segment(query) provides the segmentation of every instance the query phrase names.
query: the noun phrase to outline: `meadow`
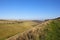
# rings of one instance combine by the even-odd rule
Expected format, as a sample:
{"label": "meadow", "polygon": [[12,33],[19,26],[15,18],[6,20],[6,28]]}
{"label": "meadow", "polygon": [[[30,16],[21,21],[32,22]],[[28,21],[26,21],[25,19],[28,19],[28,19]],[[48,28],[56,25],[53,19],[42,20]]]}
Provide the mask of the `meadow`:
{"label": "meadow", "polygon": [[13,20],[15,21],[9,20],[0,20],[0,40],[5,40],[5,39],[10,37],[19,33],[21,33],[32,28],[33,28],[33,26],[38,24],[38,23],[31,21],[17,21]]}

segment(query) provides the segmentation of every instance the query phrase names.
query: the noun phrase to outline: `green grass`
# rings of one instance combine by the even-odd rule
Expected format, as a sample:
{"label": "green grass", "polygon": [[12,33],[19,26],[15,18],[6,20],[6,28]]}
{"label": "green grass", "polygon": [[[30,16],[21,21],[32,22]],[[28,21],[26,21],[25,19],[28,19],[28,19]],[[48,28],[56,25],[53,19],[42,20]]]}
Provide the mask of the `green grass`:
{"label": "green grass", "polygon": [[45,40],[60,40],[60,20],[53,20],[48,26],[47,24],[48,30],[45,32],[48,32],[44,35],[46,35],[45,38]]}
{"label": "green grass", "polygon": [[[10,37],[19,33],[21,33],[33,27],[32,25],[36,25],[37,23],[30,21],[31,22],[27,21],[22,23],[5,23],[3,22],[7,22],[5,21],[2,22],[4,23],[0,23],[0,40],[4,40]],[[9,21],[8,20],[8,22],[9,22]]]}

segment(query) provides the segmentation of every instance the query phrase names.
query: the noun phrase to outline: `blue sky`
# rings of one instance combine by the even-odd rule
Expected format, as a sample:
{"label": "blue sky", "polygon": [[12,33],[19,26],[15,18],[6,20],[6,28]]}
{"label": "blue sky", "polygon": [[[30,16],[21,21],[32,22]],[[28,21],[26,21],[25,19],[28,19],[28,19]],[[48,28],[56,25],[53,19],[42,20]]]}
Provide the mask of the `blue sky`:
{"label": "blue sky", "polygon": [[0,0],[0,19],[40,19],[38,20],[43,19],[48,19],[58,17],[60,17],[60,0]]}

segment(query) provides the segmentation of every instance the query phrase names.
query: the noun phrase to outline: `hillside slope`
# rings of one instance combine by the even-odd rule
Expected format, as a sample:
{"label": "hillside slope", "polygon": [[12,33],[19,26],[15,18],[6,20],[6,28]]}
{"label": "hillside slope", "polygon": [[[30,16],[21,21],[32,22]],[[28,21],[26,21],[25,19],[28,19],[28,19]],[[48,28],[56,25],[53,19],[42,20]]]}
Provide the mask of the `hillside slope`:
{"label": "hillside slope", "polygon": [[7,39],[5,40],[60,40],[60,20],[56,19],[58,20],[54,19],[56,20],[50,20],[43,23],[39,25],[36,26],[38,27],[35,27],[30,30],[24,32],[20,34],[18,34],[14,36]]}

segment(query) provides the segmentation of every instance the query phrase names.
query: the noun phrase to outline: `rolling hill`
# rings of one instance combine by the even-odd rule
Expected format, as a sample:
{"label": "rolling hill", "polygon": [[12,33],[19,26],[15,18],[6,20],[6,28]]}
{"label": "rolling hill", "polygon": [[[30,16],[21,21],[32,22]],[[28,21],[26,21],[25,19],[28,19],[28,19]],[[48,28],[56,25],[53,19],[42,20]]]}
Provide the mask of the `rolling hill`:
{"label": "rolling hill", "polygon": [[32,28],[29,30],[25,31],[20,34],[18,34],[7,39],[5,40],[60,40],[60,18],[55,18],[57,19],[53,19],[51,20],[45,21],[42,23],[33,28]]}

